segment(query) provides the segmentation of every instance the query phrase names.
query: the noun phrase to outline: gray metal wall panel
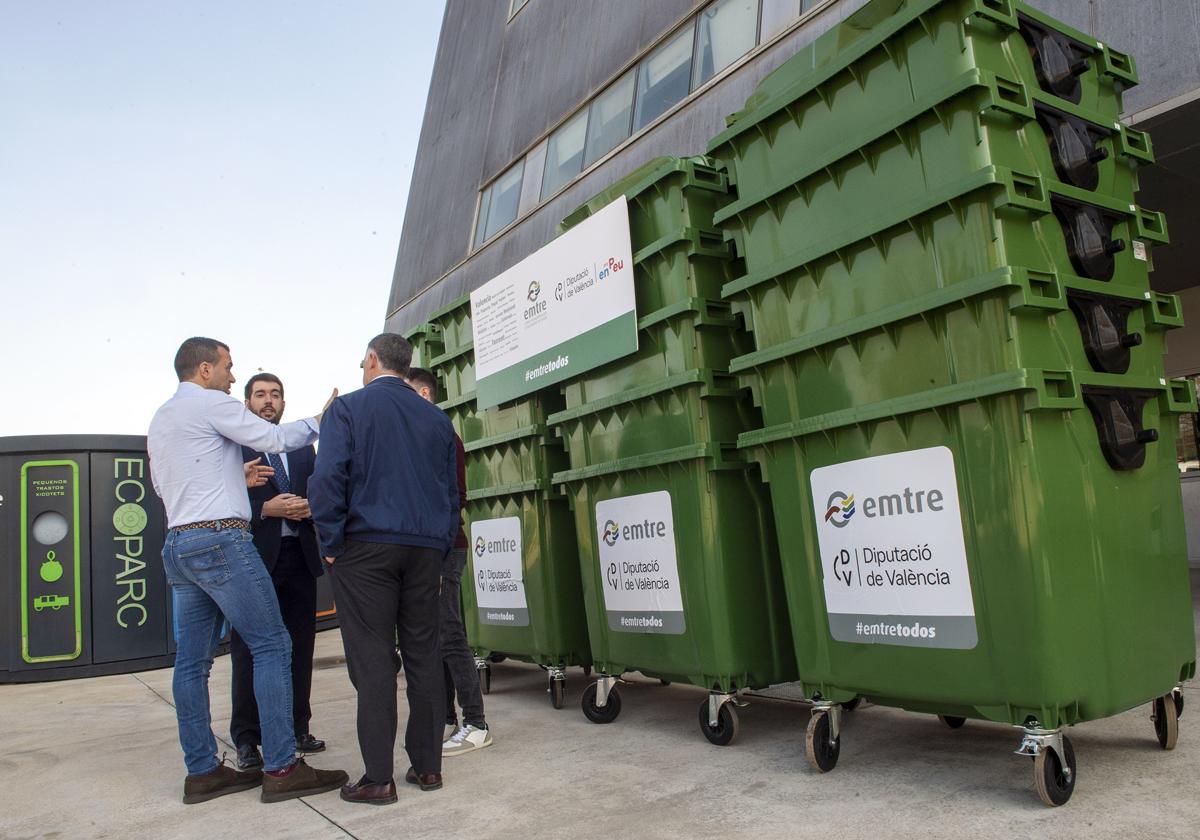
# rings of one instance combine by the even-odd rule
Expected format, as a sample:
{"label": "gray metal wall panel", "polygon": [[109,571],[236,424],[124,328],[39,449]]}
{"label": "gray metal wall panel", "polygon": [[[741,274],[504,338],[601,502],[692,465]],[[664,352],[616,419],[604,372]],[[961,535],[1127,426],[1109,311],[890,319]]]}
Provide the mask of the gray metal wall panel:
{"label": "gray metal wall panel", "polygon": [[[702,154],[709,139],[725,127],[724,116],[740,109],[759,82],[803,46],[865,4],[866,0],[847,0],[828,9],[720,81],[583,178],[571,185],[564,193],[523,219],[517,226],[480,250],[436,285],[418,296],[387,320],[386,330],[400,332],[423,321],[427,314],[480,286],[547,243],[555,236],[559,221],[582,203],[649,160],[662,155]],[[392,310],[409,298],[401,295]]]}
{"label": "gray metal wall panel", "polygon": [[1133,114],[1197,89],[1200,85],[1200,0],[1035,0],[1032,5],[1111,45],[1116,49],[1133,55],[1137,63],[1141,84],[1125,93],[1126,114]]}
{"label": "gray metal wall panel", "polygon": [[468,253],[486,145],[485,140],[503,41],[493,34],[503,29],[507,15],[508,1],[448,0],[437,52],[411,182],[388,310],[443,274]]}

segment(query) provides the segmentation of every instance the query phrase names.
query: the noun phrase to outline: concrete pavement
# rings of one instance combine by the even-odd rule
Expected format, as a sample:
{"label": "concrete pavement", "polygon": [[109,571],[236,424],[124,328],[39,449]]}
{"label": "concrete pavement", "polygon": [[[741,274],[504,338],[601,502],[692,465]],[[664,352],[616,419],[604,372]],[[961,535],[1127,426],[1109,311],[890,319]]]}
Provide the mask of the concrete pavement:
{"label": "concrete pavement", "polygon": [[[735,745],[716,748],[703,739],[697,726],[697,707],[705,695],[698,689],[631,677],[618,721],[602,727],[585,721],[577,701],[585,680],[577,668],[569,673],[567,706],[556,712],[549,704],[544,673],[531,665],[496,664],[486,710],[496,738],[494,746],[444,762],[445,788],[428,794],[401,783],[399,804],[383,807],[351,806],[332,794],[267,806],[254,790],[193,807],[180,804],[184,771],[176,735],[169,670],[55,683],[0,686],[0,836],[7,838],[329,838],[462,837],[495,838],[690,837],[983,838],[1012,836],[1194,838],[1200,827],[1200,693],[1190,695],[1176,751],[1159,750],[1146,707],[1068,730],[1079,761],[1079,781],[1072,801],[1058,810],[1043,807],[1034,792],[1031,761],[1011,754],[1019,742],[1017,729],[973,722],[954,732],[932,717],[867,706],[847,718],[839,766],[826,776],[810,771],[802,751],[808,707],[784,700],[755,699],[741,714],[741,733]],[[318,635],[313,730],[331,749],[309,759],[315,766],[344,768],[356,779],[362,771],[355,738],[355,695],[346,675],[339,636],[335,630]],[[215,731],[228,751],[229,661],[224,656],[214,665],[211,685]],[[398,749],[397,774],[408,765]]]}

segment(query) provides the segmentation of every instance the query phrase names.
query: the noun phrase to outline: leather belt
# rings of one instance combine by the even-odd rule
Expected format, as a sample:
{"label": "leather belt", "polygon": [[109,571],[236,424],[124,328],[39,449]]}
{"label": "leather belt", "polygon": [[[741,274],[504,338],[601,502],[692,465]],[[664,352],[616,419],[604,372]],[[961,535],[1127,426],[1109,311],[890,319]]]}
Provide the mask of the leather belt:
{"label": "leather belt", "polygon": [[246,520],[234,518],[227,518],[219,520],[209,520],[194,522],[171,528],[172,531],[182,531],[206,529],[220,530],[231,529],[249,530],[249,524]]}

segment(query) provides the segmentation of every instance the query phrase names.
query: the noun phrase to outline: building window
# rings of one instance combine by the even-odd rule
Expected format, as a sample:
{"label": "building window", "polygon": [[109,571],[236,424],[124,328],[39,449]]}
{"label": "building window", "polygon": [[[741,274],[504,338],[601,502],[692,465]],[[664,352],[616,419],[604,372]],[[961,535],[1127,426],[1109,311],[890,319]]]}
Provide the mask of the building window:
{"label": "building window", "polygon": [[541,195],[543,200],[582,171],[588,112],[586,107],[551,135],[547,149],[545,168],[542,182]]}
{"label": "building window", "polygon": [[690,90],[690,79],[694,26],[690,23],[676,35],[648,56],[640,65],[638,70],[637,93],[633,130],[640,130],[687,96]]}
{"label": "building window", "polygon": [[[637,132],[646,127],[754,48],[778,35],[803,16],[832,0],[713,0],[627,72],[584,105],[559,128],[536,144],[523,158],[481,192],[473,249],[478,247],[520,216],[527,214]],[[528,4],[529,0],[509,0],[509,21]]]}
{"label": "building window", "polygon": [[636,68],[627,73],[593,101],[590,111],[584,165],[589,166],[630,136],[636,72]]}
{"label": "building window", "polygon": [[[1184,414],[1179,417],[1179,433],[1176,444],[1178,469],[1181,473],[1200,470],[1200,415],[1194,414]],[[1189,377],[1200,387],[1200,374]]]}
{"label": "building window", "polygon": [[481,204],[477,231],[484,230],[481,238],[477,232],[475,245],[478,245],[490,238],[517,218],[524,164],[522,159],[493,182],[481,200]]}
{"label": "building window", "polygon": [[692,73],[692,89],[697,88],[753,48],[755,44],[758,25],[758,0],[719,0],[706,8],[698,15],[694,67]]}

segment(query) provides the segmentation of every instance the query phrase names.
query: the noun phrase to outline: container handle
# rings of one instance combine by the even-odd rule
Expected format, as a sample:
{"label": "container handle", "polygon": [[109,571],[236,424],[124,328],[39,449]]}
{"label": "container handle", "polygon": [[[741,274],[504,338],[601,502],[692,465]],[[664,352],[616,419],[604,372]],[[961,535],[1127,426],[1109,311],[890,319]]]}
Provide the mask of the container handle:
{"label": "container handle", "polygon": [[974,7],[971,13],[977,16],[989,19],[1012,29],[1018,28],[1019,23],[1016,11],[1011,0],[975,0]]}
{"label": "container handle", "polygon": [[1105,44],[1100,44],[1101,54],[1099,58],[1099,67],[1100,73],[1120,83],[1126,88],[1136,86],[1139,82],[1135,61],[1132,56],[1126,53],[1114,50]]}
{"label": "container handle", "polygon": [[1034,392],[1026,397],[1025,411],[1048,410],[1052,411],[1075,410],[1082,407],[1079,386],[1073,372],[1068,370],[1043,370],[1029,369],[1029,384]]}
{"label": "container handle", "polygon": [[1148,326],[1158,327],[1164,329],[1179,328],[1184,326],[1184,320],[1181,300],[1178,295],[1153,292],[1147,292],[1147,299],[1149,310]]}
{"label": "container handle", "polygon": [[1192,414],[1200,412],[1200,408],[1197,404],[1197,397],[1195,383],[1190,379],[1174,379],[1166,381],[1167,386],[1164,395],[1164,413],[1177,414]]}
{"label": "container handle", "polygon": [[1164,244],[1169,244],[1169,237],[1166,219],[1163,213],[1136,207],[1135,214],[1135,226],[1137,233],[1137,238]]}
{"label": "container handle", "polygon": [[1156,162],[1151,139],[1148,133],[1119,124],[1119,128],[1117,141],[1118,153],[1124,156],[1150,164]]}

